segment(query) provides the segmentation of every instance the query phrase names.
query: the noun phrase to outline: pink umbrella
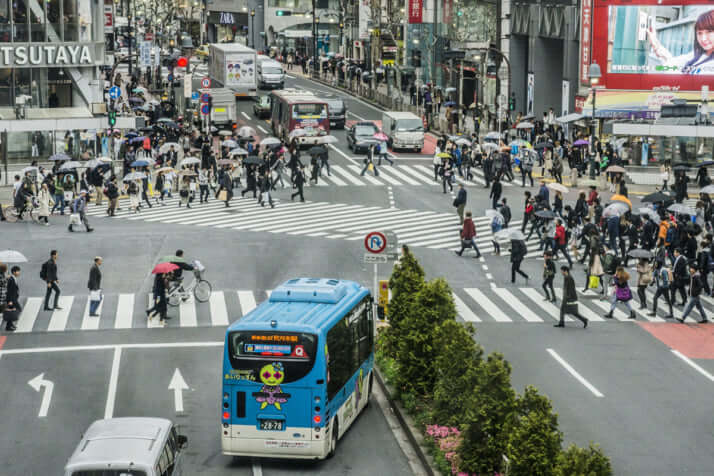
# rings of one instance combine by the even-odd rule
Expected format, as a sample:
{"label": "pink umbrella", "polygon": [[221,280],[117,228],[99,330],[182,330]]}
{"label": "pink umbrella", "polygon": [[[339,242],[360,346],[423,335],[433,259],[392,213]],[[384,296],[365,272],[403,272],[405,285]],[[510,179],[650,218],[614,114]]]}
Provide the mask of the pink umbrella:
{"label": "pink umbrella", "polygon": [[160,263],[152,270],[152,274],[162,274],[170,272],[179,269],[179,266],[173,263],[167,262],[163,262],[165,263]]}
{"label": "pink umbrella", "polygon": [[387,141],[388,139],[388,137],[382,132],[378,132],[373,135],[373,138],[377,140],[383,141]]}

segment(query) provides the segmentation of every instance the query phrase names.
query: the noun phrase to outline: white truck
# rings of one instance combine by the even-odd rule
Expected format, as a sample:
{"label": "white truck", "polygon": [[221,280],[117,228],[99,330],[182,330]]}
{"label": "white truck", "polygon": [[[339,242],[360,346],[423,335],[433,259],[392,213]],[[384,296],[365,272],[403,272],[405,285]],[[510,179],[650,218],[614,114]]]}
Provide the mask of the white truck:
{"label": "white truck", "polygon": [[382,118],[382,132],[387,135],[389,147],[393,150],[402,149],[414,149],[415,152],[420,152],[424,145],[424,129],[422,120],[414,114],[410,112],[384,111]]}
{"label": "white truck", "polygon": [[236,96],[251,97],[257,96],[257,55],[256,51],[244,45],[236,43],[209,44],[209,75],[213,83],[212,87],[223,87],[232,90]]}
{"label": "white truck", "polygon": [[229,129],[233,127],[237,122],[237,116],[236,97],[234,92],[226,88],[213,88],[209,89],[199,89],[201,95],[206,93],[211,96],[211,103],[210,120],[213,125]]}
{"label": "white truck", "polygon": [[281,63],[265,55],[259,55],[257,58],[257,68],[258,86],[262,89],[276,88],[283,89],[285,76]]}

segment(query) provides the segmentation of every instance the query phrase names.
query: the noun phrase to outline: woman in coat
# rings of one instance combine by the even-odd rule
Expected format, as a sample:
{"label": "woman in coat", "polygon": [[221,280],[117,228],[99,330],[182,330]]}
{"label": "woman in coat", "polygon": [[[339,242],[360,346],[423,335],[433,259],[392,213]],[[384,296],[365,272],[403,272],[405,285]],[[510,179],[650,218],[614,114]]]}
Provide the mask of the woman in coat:
{"label": "woman in coat", "polygon": [[[229,203],[233,196],[232,179],[231,175],[227,171],[222,174],[220,181],[217,195],[220,196],[222,192],[225,192],[225,206],[229,208]],[[252,189],[255,197],[255,183],[253,183],[253,187]],[[255,182],[255,178],[253,178],[253,182]],[[249,185],[250,188],[250,182]]]}
{"label": "woman in coat", "polygon": [[164,274],[156,273],[153,286],[154,306],[146,311],[147,316],[150,320],[152,318],[158,313],[160,317],[160,324],[164,325],[167,318],[167,297],[166,293],[167,289],[166,275]]}
{"label": "woman in coat", "polygon": [[44,220],[45,226],[49,226],[48,218],[50,214],[50,206],[54,204],[47,183],[43,183],[39,192],[38,197],[39,207],[37,211],[40,221]]}
{"label": "woman in coat", "polygon": [[515,275],[518,273],[525,278],[527,284],[529,277],[527,274],[520,270],[520,266],[528,251],[526,243],[524,240],[511,240],[511,253],[510,257],[511,265],[511,283],[515,283]]}
{"label": "woman in coat", "polygon": [[127,193],[129,197],[130,203],[130,207],[135,213],[139,213],[140,198],[140,194],[141,182],[136,180],[129,182],[127,189]]}
{"label": "woman in coat", "polygon": [[[597,229],[593,229],[588,238],[589,244],[589,262],[586,271],[586,278],[584,292],[590,289],[596,290],[598,287],[602,287],[600,294],[604,296],[606,287],[606,283],[603,282],[604,269],[603,269],[601,261],[601,253],[602,251],[600,239]],[[590,282],[592,277],[597,277],[599,282],[599,286],[590,287]]]}
{"label": "woman in coat", "polygon": [[191,195],[190,186],[190,176],[183,176],[180,182],[179,188],[179,192],[180,200],[178,205],[180,208],[182,204],[189,208],[190,208],[190,193]]}
{"label": "woman in coat", "polygon": [[635,314],[632,309],[629,301],[632,299],[632,294],[628,282],[630,277],[629,275],[622,266],[618,266],[615,274],[612,279],[613,286],[615,287],[615,291],[611,300],[611,305],[610,310],[604,317],[609,318],[613,318],[613,312],[618,302],[624,303],[629,312],[629,319],[635,319]]}

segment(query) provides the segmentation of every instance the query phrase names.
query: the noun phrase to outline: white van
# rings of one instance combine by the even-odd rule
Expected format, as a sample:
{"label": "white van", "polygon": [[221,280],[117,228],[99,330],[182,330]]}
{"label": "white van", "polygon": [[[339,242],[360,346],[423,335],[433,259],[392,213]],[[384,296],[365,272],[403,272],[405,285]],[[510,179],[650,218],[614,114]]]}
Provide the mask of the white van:
{"label": "white van", "polygon": [[180,435],[170,420],[158,418],[140,418],[118,418],[96,421],[88,428],[64,469],[64,476],[180,476],[184,474],[182,470],[182,453],[187,444],[187,436]]}
{"label": "white van", "polygon": [[284,89],[284,83],[285,75],[281,63],[265,55],[259,55],[257,59],[257,69],[258,87],[262,89],[270,89],[275,88]]}
{"label": "white van", "polygon": [[382,122],[382,131],[389,137],[388,146],[394,150],[401,149],[413,149],[417,152],[421,151],[424,145],[424,129],[422,119],[410,112],[387,111],[383,113]]}

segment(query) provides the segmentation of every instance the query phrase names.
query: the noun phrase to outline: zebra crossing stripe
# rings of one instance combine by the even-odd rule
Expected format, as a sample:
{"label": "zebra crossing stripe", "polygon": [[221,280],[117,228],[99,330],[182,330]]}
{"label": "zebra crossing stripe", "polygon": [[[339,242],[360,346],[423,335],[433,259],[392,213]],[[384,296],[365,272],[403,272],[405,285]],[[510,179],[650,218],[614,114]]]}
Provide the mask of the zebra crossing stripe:
{"label": "zebra crossing stripe", "polygon": [[385,173],[385,168],[387,167],[380,167],[380,178],[385,181],[392,185],[393,185],[397,186],[402,184],[397,180]]}
{"label": "zebra crossing stripe", "polygon": [[333,182],[338,186],[347,186],[347,183],[340,179],[341,178],[336,177],[336,175],[330,172],[330,174],[327,178],[327,180],[329,180]]}
{"label": "zebra crossing stripe", "polygon": [[248,291],[238,291],[239,304],[241,308],[242,316],[244,316],[254,309],[257,305],[252,292]]}
{"label": "zebra crossing stripe", "polygon": [[[432,215],[433,212],[403,211],[403,209],[400,214],[396,216],[389,216],[385,217],[382,213],[379,214],[379,219],[369,221],[370,227],[379,226],[383,224],[389,224],[391,226],[400,224],[409,221],[415,221],[412,219],[422,220],[427,216]],[[338,231],[354,233],[365,225],[360,223],[360,224],[339,229]]]}
{"label": "zebra crossing stripe", "polygon": [[368,171],[363,175],[361,175],[361,168],[356,165],[349,165],[348,168],[354,172],[360,175],[360,178],[366,180],[374,185],[383,186],[383,183],[376,179],[376,174],[374,178],[370,175],[368,175],[372,172]]}
{"label": "zebra crossing stripe", "polygon": [[389,181],[392,180],[393,184],[398,185],[399,183],[398,181],[388,178],[387,177],[391,174],[395,175],[398,178],[405,182],[409,185],[421,185],[421,183],[402,173],[398,168],[393,166],[391,167],[385,166],[380,173],[385,175],[385,179]]}
{"label": "zebra crossing stripe", "polygon": [[179,311],[180,327],[197,327],[197,318],[195,306],[194,297],[190,295],[190,297],[184,301],[182,298],[179,307]]}
{"label": "zebra crossing stripe", "polygon": [[[520,291],[524,294],[534,303],[542,309],[555,320],[559,321],[560,315],[560,309],[550,302],[544,300],[544,296],[542,295],[536,290],[532,288],[520,288]],[[574,320],[566,315],[564,320],[568,322],[572,322]]]}
{"label": "zebra crossing stripe", "polygon": [[[305,213],[299,214],[293,214],[292,217],[281,219],[277,225],[273,219],[267,225],[255,226],[249,227],[253,231],[268,231],[275,232],[294,231],[299,230],[295,226],[306,222],[310,222],[310,226],[322,223],[326,220],[335,220],[342,221],[343,217],[352,216],[362,216],[371,212],[365,209],[362,205],[355,205],[347,206],[339,204],[339,206],[327,207],[315,211],[311,210]],[[325,217],[327,214],[327,218],[320,219],[320,217]],[[318,228],[313,231],[320,231]]]}
{"label": "zebra crossing stripe", "polygon": [[457,312],[466,322],[481,322],[481,319],[477,317],[475,313],[460,299],[456,293],[452,292],[452,294]]}
{"label": "zebra crossing stripe", "polygon": [[209,303],[211,320],[212,326],[226,326],[229,324],[229,320],[223,291],[214,291],[210,294]]}
{"label": "zebra crossing stripe", "polygon": [[16,325],[16,333],[22,333],[31,332],[33,328],[38,315],[45,299],[36,297],[30,297],[26,302]]}
{"label": "zebra crossing stripe", "polygon": [[510,318],[497,306],[478,288],[465,288],[464,291],[470,295],[473,300],[489,314],[492,318],[498,322],[512,322],[512,319]]}
{"label": "zebra crossing stripe", "polygon": [[49,325],[47,330],[51,332],[61,331],[65,330],[74,298],[71,296],[61,296],[57,304],[63,309],[53,310]]}
{"label": "zebra crossing stripe", "polygon": [[354,185],[360,186],[364,186],[366,184],[354,177],[346,170],[342,168],[343,167],[337,165],[333,165],[331,169],[337,172],[344,177],[351,183]]}
{"label": "zebra crossing stripe", "polygon": [[422,175],[417,169],[410,167],[401,167],[400,170],[409,174],[430,185],[438,185],[438,182],[433,180],[433,176],[428,174]]}
{"label": "zebra crossing stripe", "polygon": [[90,299],[87,299],[85,307],[82,321],[81,326],[81,330],[98,330],[103,306],[104,300],[102,299],[96,311],[97,317],[90,316],[90,307],[91,303]]}
{"label": "zebra crossing stripe", "polygon": [[[360,205],[361,210],[357,211],[352,210],[348,210],[340,216],[330,216],[326,218],[312,221],[307,225],[301,227],[297,226],[283,226],[286,222],[281,223],[279,228],[272,227],[270,231],[274,233],[289,232],[292,234],[301,234],[332,229],[336,225],[353,223],[356,221],[362,221],[367,220],[382,208],[378,207],[362,208]],[[303,218],[297,221],[304,221]]]}
{"label": "zebra crossing stripe", "polygon": [[[604,311],[609,313],[611,305],[610,302],[609,295],[607,301],[602,301],[597,298],[592,301],[595,305]],[[628,319],[629,315],[616,306],[613,314],[614,318],[620,321],[632,321]]]}
{"label": "zebra crossing stripe", "polygon": [[543,322],[543,319],[538,316],[526,305],[507,290],[503,288],[493,288],[493,292],[524,318],[527,322]]}
{"label": "zebra crossing stripe", "polygon": [[115,329],[127,329],[132,327],[134,303],[134,294],[119,294],[117,309],[115,317],[114,326]]}

